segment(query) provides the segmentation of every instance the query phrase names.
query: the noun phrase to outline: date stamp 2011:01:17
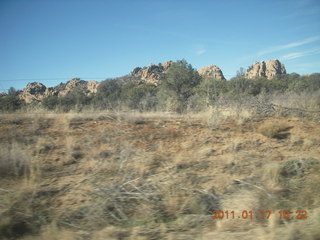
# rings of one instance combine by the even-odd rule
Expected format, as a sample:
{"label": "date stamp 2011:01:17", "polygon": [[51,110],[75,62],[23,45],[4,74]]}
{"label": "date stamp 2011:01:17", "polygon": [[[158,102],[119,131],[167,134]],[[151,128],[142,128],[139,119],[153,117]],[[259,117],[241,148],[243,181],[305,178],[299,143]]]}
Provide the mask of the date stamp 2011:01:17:
{"label": "date stamp 2011:01:17", "polygon": [[232,211],[227,210],[225,211],[220,210],[211,211],[213,215],[210,217],[215,220],[224,219],[251,219],[249,220],[258,219],[268,219],[274,214],[281,219],[306,219],[308,218],[308,214],[306,210],[298,210],[294,212],[287,210],[273,211],[269,210],[255,211],[250,210],[236,211],[232,210]]}

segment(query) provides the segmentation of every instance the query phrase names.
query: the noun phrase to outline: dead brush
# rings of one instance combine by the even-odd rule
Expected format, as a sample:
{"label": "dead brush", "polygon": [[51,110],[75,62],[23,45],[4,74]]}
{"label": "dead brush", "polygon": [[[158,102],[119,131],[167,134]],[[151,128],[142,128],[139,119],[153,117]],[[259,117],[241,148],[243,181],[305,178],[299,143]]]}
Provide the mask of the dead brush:
{"label": "dead brush", "polygon": [[24,175],[28,172],[29,168],[29,160],[23,150],[21,149],[22,147],[17,144],[5,144],[0,147],[0,178],[7,177],[19,177]]}
{"label": "dead brush", "polygon": [[144,212],[138,211],[140,207],[146,204],[150,205],[155,206],[155,202],[160,200],[160,194],[159,190],[157,186],[151,182],[147,181],[148,182],[143,181],[139,178],[129,180],[125,178],[118,182],[109,183],[108,185],[98,187],[94,193],[96,196],[97,201],[101,202],[102,210],[106,218],[109,219],[108,221],[113,224],[125,224],[131,222],[135,219],[150,219],[150,215],[157,215],[152,213],[157,210],[148,209],[149,211]]}
{"label": "dead brush", "polygon": [[267,137],[272,138],[283,139],[288,137],[289,135],[288,130],[291,129],[291,125],[290,127],[286,122],[282,121],[269,121],[261,124],[258,128],[258,132]]}

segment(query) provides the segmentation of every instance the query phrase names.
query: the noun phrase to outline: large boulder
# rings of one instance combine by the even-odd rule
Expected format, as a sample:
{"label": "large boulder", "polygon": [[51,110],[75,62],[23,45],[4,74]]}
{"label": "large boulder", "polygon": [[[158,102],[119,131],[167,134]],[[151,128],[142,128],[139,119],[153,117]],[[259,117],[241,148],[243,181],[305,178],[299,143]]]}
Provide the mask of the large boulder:
{"label": "large boulder", "polygon": [[99,87],[99,82],[95,81],[88,81],[87,84],[87,88],[90,94],[91,93],[96,93],[97,91],[98,85]]}
{"label": "large boulder", "polygon": [[164,73],[167,72],[167,71],[172,64],[172,60],[167,62],[157,64],[159,65],[151,64],[149,66],[141,68],[142,67],[138,67],[134,68],[130,75],[135,78],[137,78],[140,82],[141,83],[148,83],[156,85],[156,86],[160,84],[162,78]]}
{"label": "large boulder", "polygon": [[246,77],[250,79],[258,77],[266,77],[267,79],[271,79],[279,75],[286,74],[286,70],[284,64],[283,64],[278,60],[270,60],[266,62],[262,61],[263,62],[256,62],[248,68],[246,73],[245,74]]}
{"label": "large boulder", "polygon": [[87,82],[78,78],[74,78],[70,80],[63,86],[61,85],[58,87],[62,89],[59,91],[58,92],[58,96],[62,97],[65,96],[76,88],[78,88],[82,90],[84,90],[86,87]]}
{"label": "large boulder", "polygon": [[52,88],[53,95],[56,95],[60,97],[66,96],[69,93],[76,89],[77,89],[85,95],[88,95],[92,93],[96,93],[97,92],[97,88],[99,84],[99,82],[95,81],[87,81],[81,80],[78,78],[74,78],[65,83],[64,85],[63,83],[58,85],[57,86]]}
{"label": "large boulder", "polygon": [[226,80],[221,70],[218,66],[214,65],[208,65],[210,66],[206,66],[198,70],[199,75],[201,75],[203,77],[212,77],[219,81],[224,81]]}
{"label": "large boulder", "polygon": [[28,83],[26,87],[21,91],[19,95],[20,99],[24,100],[26,103],[30,103],[34,101],[41,101],[46,95],[46,90],[47,90],[46,86],[39,82],[31,82],[33,83]]}

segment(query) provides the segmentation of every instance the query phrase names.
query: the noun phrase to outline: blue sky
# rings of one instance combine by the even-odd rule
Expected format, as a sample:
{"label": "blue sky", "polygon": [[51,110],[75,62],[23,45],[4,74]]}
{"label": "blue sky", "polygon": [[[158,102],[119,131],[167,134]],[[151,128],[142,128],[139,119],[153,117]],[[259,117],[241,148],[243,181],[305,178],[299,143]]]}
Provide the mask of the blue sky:
{"label": "blue sky", "polygon": [[86,80],[100,80],[127,74],[135,67],[172,60],[185,59],[196,68],[212,64],[219,65],[228,80],[242,67],[246,68],[255,61],[278,59],[286,65],[287,71],[302,74],[320,72],[320,0],[227,0],[223,1],[207,0],[192,1],[188,0],[115,0],[0,0],[0,91],[11,86],[21,90],[28,82],[39,81],[48,86],[53,86],[61,82],[65,82],[73,77],[79,77]]}

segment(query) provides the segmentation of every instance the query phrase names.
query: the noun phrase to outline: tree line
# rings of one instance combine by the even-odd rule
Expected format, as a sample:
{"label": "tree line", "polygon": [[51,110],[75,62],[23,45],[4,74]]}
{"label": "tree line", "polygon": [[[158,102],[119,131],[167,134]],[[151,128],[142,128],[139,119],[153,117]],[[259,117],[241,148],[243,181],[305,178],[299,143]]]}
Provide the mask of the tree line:
{"label": "tree line", "polygon": [[[74,90],[63,97],[53,96],[49,96],[45,98],[39,103],[31,103],[31,105],[37,105],[49,110],[55,110],[65,112],[72,110],[80,111],[86,108],[93,108],[99,110],[107,109],[114,110],[164,111],[183,113],[187,111],[199,111],[203,110],[209,106],[215,105],[218,99],[222,97],[235,100],[250,96],[256,96],[262,94],[267,94],[291,92],[301,93],[302,92],[312,92],[320,89],[320,73],[302,76],[295,73],[280,75],[270,80],[262,77],[258,77],[254,79],[247,79],[242,71],[238,71],[237,76],[227,81],[218,81],[211,77],[201,77],[191,64],[184,60],[178,60],[172,64],[168,71],[163,75],[160,86],[146,83],[140,84],[129,77],[126,77],[126,81],[120,81],[124,79],[108,79],[100,83],[96,93],[88,96],[79,89],[75,88]],[[18,92],[11,88],[8,94],[0,97],[0,111],[15,111],[28,106],[18,97]]]}

